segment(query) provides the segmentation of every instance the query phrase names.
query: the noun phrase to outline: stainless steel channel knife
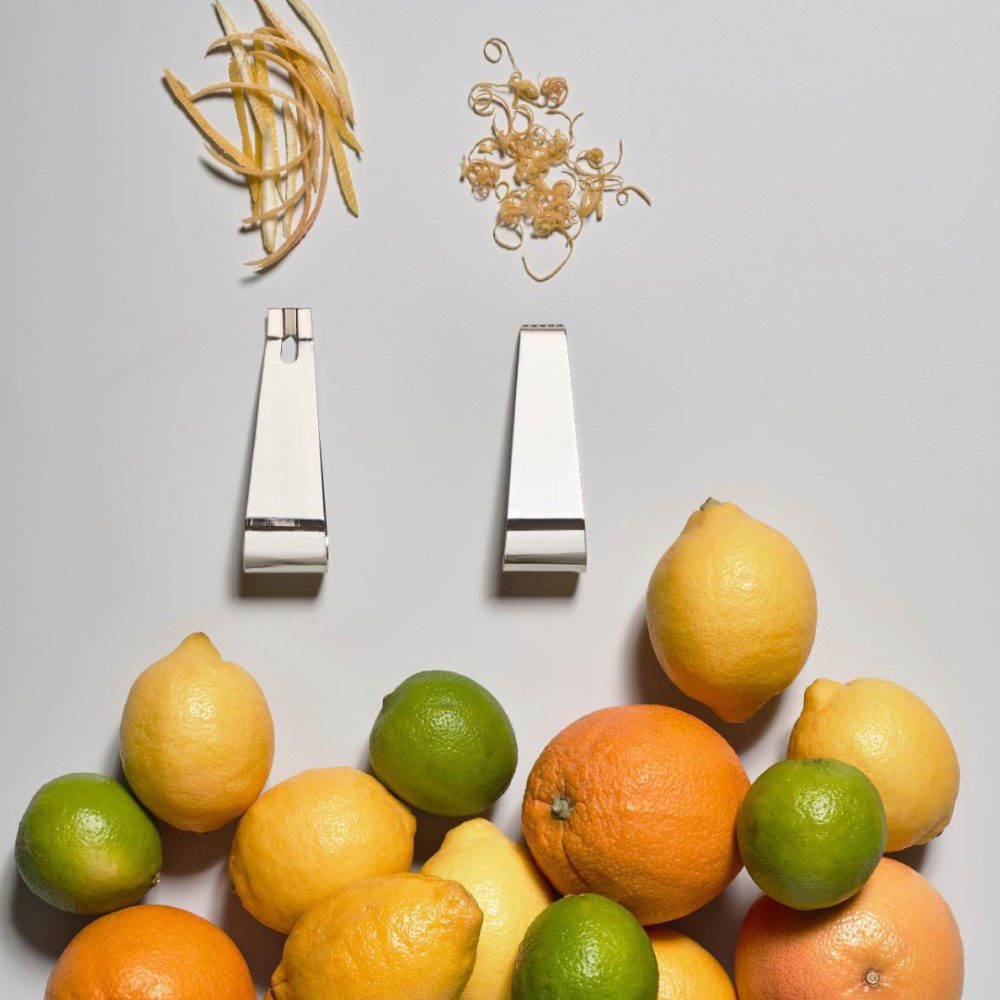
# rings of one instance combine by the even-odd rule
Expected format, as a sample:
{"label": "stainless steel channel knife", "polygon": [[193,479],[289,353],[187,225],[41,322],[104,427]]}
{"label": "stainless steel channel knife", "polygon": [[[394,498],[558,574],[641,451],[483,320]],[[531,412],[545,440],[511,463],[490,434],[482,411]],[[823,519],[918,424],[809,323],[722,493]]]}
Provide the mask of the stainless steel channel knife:
{"label": "stainless steel channel knife", "polygon": [[[267,323],[244,532],[243,565],[246,573],[325,573],[328,567],[328,536],[318,416],[314,348],[311,310],[302,308],[269,309]],[[294,339],[293,359],[284,360],[281,352],[286,339]]]}
{"label": "stainless steel channel knife", "polygon": [[510,465],[510,477],[503,571],[531,571],[585,572],[587,564],[587,541],[566,330],[563,326],[529,325],[520,330]]}

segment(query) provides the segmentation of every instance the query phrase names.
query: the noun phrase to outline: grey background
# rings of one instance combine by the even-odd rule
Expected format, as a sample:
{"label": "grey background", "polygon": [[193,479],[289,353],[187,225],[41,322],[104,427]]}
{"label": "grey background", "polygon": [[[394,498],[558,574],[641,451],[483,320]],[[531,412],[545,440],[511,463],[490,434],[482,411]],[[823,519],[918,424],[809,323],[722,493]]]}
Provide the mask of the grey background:
{"label": "grey background", "polygon": [[[982,2],[528,3],[317,1],[349,67],[367,156],[356,172],[363,216],[352,221],[334,198],[308,241],[276,272],[257,280],[240,267],[260,249],[234,230],[246,196],[199,165],[199,139],[158,82],[164,65],[195,86],[226,73],[200,59],[215,30],[208,2],[106,3],[13,5],[6,11],[3,300],[7,346],[2,372],[3,676],[0,808],[0,946],[7,996],[39,997],[51,964],[80,922],[48,910],[19,885],[9,852],[19,814],[42,781],[71,770],[114,770],[116,725],[130,680],[192,630],[202,629],[263,683],[278,725],[274,781],[309,766],[360,763],[381,696],[418,667],[448,666],[482,679],[508,707],[519,734],[523,765],[494,819],[513,835],[525,774],[547,738],[587,709],[648,699],[690,707],[659,673],[643,634],[641,604],[650,568],[706,495],[732,499],[793,537],[813,567],[822,611],[814,656],[788,693],[742,727],[722,726],[754,776],[780,756],[809,679],[877,675],[907,684],[938,711],[957,744],[965,776],[956,819],[941,841],[908,856],[953,904],[968,948],[968,997],[990,996],[997,980],[995,720],[1000,479],[996,459],[1000,239],[997,5]],[[479,46],[493,32],[508,36],[525,71],[568,75],[583,144],[626,142],[625,170],[655,201],[607,211],[560,278],[539,288],[490,242],[488,212],[458,182],[458,157],[481,133],[463,95],[486,72]],[[318,596],[272,596],[240,585],[237,551],[266,306],[314,307],[333,564]],[[516,329],[526,322],[564,321],[569,328],[592,566],[574,594],[498,587],[496,574]],[[167,833],[165,881],[149,899],[184,905],[221,922],[242,945],[263,984],[281,943],[241,914],[222,873],[230,830],[201,839]],[[745,876],[717,902],[681,924],[727,962],[752,889]],[[419,854],[434,851],[445,826],[422,824]]]}

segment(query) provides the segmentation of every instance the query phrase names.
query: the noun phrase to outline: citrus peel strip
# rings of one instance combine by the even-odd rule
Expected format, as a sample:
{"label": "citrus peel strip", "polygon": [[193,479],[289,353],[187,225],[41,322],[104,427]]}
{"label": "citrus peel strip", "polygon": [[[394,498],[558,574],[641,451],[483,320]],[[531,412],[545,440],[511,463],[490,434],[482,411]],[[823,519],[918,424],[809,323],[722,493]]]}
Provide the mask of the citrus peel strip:
{"label": "citrus peel strip", "polygon": [[286,31],[273,27],[259,29],[253,32],[232,32],[213,41],[206,52],[211,54],[220,48],[238,43],[255,43],[263,39],[268,43],[287,50],[293,56],[292,61],[304,64],[300,68],[300,73],[311,81],[313,89],[318,99],[325,102],[344,142],[359,154],[364,151],[353,132],[348,128],[341,111],[341,104],[335,88],[336,80],[329,66],[302,46],[295,38]]}
{"label": "citrus peel strip", "polygon": [[[299,135],[297,118],[287,100],[282,103],[282,120],[285,137],[285,147],[289,158],[299,155]],[[295,199],[291,207],[298,202],[297,196],[300,190],[298,183],[298,170],[288,172],[286,179],[286,206]],[[291,235],[292,217],[291,211],[286,210],[282,217],[283,233],[286,238]]]}
{"label": "citrus peel strip", "polygon": [[[277,117],[272,100],[264,100],[263,105],[268,124],[265,136],[269,144],[265,158],[273,165],[279,164],[281,160]],[[258,40],[254,44],[254,51],[252,61],[255,79],[264,88],[271,89],[271,80],[266,53],[263,42]],[[285,194],[283,176],[279,174],[276,178],[276,188],[283,198]]]}
{"label": "citrus peel strip", "polygon": [[[255,158],[254,140],[251,133],[247,108],[246,95],[233,89],[233,101],[244,154],[248,158]],[[251,197],[251,203],[252,213],[257,214],[261,183],[258,178],[251,178],[247,181]],[[235,58],[230,60],[229,69],[230,83],[236,83],[241,81],[237,64]]]}
{"label": "citrus peel strip", "polygon": [[[311,146],[299,152],[292,158],[269,168],[260,168],[247,164],[232,164],[208,146],[208,150],[216,160],[236,172],[253,179],[266,180],[282,176],[293,170],[298,169],[311,152]],[[244,92],[267,96],[284,96],[281,91],[258,84],[245,84],[240,81],[210,85],[190,96],[193,101],[198,101],[213,95],[234,92]],[[311,116],[311,112],[305,106],[289,98],[285,98],[302,113]]]}
{"label": "citrus peel strip", "polygon": [[[295,37],[291,30],[277,15],[265,0],[255,0],[266,20],[270,21],[274,34],[285,40],[294,42]],[[336,77],[336,73],[330,66],[330,75],[333,82],[333,87],[337,102],[337,111],[339,115],[343,115],[343,107],[339,91],[339,82]]]}
{"label": "citrus peel strip", "polygon": [[[288,2],[318,43],[322,56],[307,49],[264,0],[258,4],[268,24],[249,32],[239,30],[220,0],[215,0],[215,11],[224,33],[207,48],[210,55],[228,48],[230,57],[226,82],[212,84],[193,93],[167,70],[163,75],[171,94],[206,139],[206,153],[223,166],[244,179],[250,193],[251,214],[242,221],[245,229],[259,228],[266,255],[248,265],[265,271],[285,258],[308,235],[324,204],[331,172],[336,173],[345,205],[352,214],[358,215],[357,196],[345,148],[360,154],[363,148],[351,128],[355,116],[344,70],[321,23],[310,7],[301,0]],[[231,141],[206,118],[196,103],[219,93],[230,95],[239,137],[238,144]]]}
{"label": "citrus peel strip", "polygon": [[344,147],[338,135],[333,135],[330,140],[330,147],[336,172],[342,195],[347,206],[353,215],[358,216],[359,211],[356,193]]}
{"label": "citrus peel strip", "polygon": [[304,0],[288,0],[288,3],[309,29],[318,43],[337,81],[337,91],[343,107],[344,117],[350,124],[354,124],[354,110],[346,74],[329,37],[319,18]]}
{"label": "citrus peel strip", "polygon": [[214,128],[196,107],[191,97],[191,93],[169,70],[165,70],[164,79],[174,97],[206,138],[234,163],[251,169],[254,165],[231,143]]}
{"label": "citrus peel strip", "polygon": [[[248,93],[248,102],[255,120],[262,134],[262,165],[266,170],[277,166],[274,151],[275,135],[273,105],[269,100],[264,100],[254,94]],[[229,42],[229,47],[236,62],[243,84],[260,83],[257,71],[257,64],[249,54],[241,39]],[[261,192],[261,204],[266,211],[274,207],[279,201],[277,181],[270,177],[262,179]],[[221,0],[216,0],[214,5],[218,19],[227,36],[235,36],[239,31]],[[270,222],[262,228],[262,239],[265,249],[272,251],[276,243],[277,227],[275,222]]]}

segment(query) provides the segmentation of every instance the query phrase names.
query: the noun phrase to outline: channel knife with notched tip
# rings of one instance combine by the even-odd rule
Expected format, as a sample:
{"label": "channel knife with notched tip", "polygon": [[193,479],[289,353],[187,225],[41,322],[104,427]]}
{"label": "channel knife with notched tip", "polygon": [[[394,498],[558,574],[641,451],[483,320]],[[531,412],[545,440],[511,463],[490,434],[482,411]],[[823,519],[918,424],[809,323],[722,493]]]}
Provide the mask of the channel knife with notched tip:
{"label": "channel knife with notched tip", "polygon": [[[328,536],[318,416],[314,350],[311,310],[305,308],[269,309],[258,405],[244,532],[243,566],[246,573],[325,573],[328,567]],[[293,361],[282,359],[283,342],[293,338],[296,353]]]}

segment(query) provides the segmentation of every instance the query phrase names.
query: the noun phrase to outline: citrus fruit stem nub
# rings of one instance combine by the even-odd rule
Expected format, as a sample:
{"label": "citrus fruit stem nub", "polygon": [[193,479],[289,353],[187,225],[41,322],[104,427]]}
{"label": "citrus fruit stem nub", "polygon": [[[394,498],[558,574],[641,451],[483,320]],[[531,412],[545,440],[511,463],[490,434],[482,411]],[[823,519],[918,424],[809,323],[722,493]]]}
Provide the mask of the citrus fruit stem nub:
{"label": "citrus fruit stem nub", "polygon": [[878,971],[874,969],[870,969],[866,974],[865,979],[866,984],[870,986],[878,985],[880,981],[880,977]]}
{"label": "citrus fruit stem nub", "polygon": [[721,505],[722,502],[710,497],[700,506],[699,510],[703,511],[713,506]]}
{"label": "citrus fruit stem nub", "polygon": [[560,820],[564,820],[568,819],[572,810],[572,805],[567,798],[561,796],[553,799],[551,810],[553,817]]}

